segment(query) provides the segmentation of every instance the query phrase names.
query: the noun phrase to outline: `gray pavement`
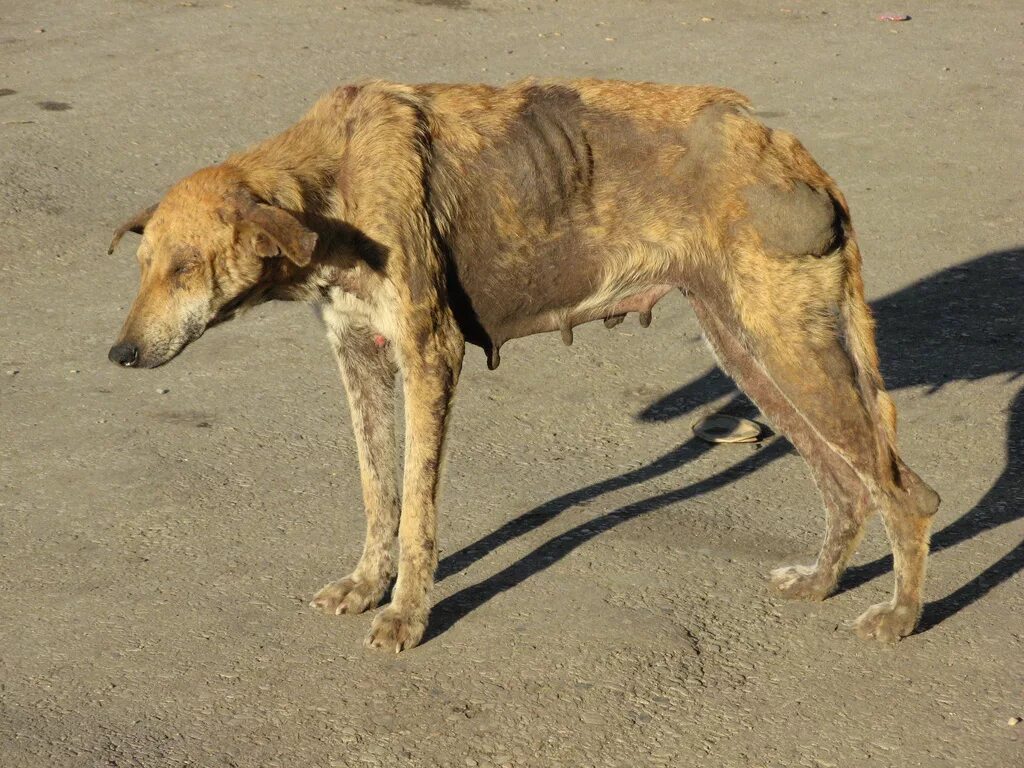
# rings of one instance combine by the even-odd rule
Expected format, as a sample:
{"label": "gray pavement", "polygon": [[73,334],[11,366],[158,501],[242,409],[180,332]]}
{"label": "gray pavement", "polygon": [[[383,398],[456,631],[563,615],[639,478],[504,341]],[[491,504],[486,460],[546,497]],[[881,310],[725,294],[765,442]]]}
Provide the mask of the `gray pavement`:
{"label": "gray pavement", "polygon": [[[1024,9],[1019,2],[924,3],[642,1],[206,2],[2,0],[0,17],[0,766],[13,766],[581,766],[1022,766],[1024,753],[1024,666],[1024,202]],[[894,648],[858,641],[844,624],[892,589],[887,543],[875,520],[840,594],[818,605],[782,603],[766,590],[769,568],[813,559],[822,529],[821,507],[806,468],[784,440],[711,449],[691,439],[690,422],[708,410],[754,414],[717,370],[681,296],[660,303],[652,328],[586,326],[569,349],[553,333],[507,344],[496,372],[471,348],[458,400],[443,491],[442,560],[432,626],[423,645],[397,657],[363,649],[370,616],[328,618],[305,607],[315,589],[348,571],[360,552],[362,516],[357,466],[340,383],[315,319],[303,306],[268,306],[212,332],[169,367],[126,374],[104,359],[138,280],[130,249],[106,256],[111,229],[181,176],[288,125],[329,86],[370,76],[407,81],[505,81],[532,74],[726,84],[749,94],[768,123],[795,131],[847,192],[865,256],[865,282],[879,318],[883,366],[901,413],[901,442],[907,459],[942,495],[922,630]],[[901,25],[874,20],[889,9],[913,16]]]}

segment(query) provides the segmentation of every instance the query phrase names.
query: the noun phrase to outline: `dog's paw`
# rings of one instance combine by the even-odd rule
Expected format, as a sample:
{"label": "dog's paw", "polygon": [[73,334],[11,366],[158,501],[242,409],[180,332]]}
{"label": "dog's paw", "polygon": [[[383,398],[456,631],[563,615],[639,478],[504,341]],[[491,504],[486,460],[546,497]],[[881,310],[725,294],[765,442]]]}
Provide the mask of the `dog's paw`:
{"label": "dog's paw", "polygon": [[412,648],[419,643],[426,629],[426,614],[402,611],[389,605],[374,618],[370,633],[365,642],[368,647],[391,651],[395,653]]}
{"label": "dog's paw", "polygon": [[784,598],[817,601],[824,600],[832,591],[834,585],[823,579],[816,567],[796,565],[774,569],[770,573],[770,580],[773,590]]}
{"label": "dog's paw", "polygon": [[313,608],[337,615],[361,613],[376,606],[382,598],[387,584],[357,579],[349,576],[326,585],[317,592],[310,604]]}
{"label": "dog's paw", "polygon": [[913,632],[919,621],[921,610],[920,606],[912,606],[895,604],[887,602],[872,606],[855,621],[854,628],[859,637],[866,639],[875,639],[889,643],[895,643]]}

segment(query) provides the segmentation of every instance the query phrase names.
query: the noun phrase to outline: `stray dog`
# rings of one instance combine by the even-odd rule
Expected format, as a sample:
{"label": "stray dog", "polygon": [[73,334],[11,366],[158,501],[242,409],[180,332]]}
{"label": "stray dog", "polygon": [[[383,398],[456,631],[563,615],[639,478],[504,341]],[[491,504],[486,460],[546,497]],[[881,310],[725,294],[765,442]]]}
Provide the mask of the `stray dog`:
{"label": "stray dog", "polygon": [[[571,344],[573,326],[601,318],[610,328],[633,312],[647,325],[653,305],[674,288],[686,294],[721,365],[808,462],[826,507],[826,537],[815,564],[772,571],[772,587],[786,597],[822,600],[834,590],[872,512],[880,511],[893,548],[896,587],[892,600],[869,608],[854,624],[859,635],[892,642],[911,633],[919,621],[930,525],[940,497],[899,458],[895,411],[879,372],[873,321],[864,299],[858,248],[844,196],[793,135],[767,128],[749,115],[747,99],[733,90],[588,80],[529,81],[501,88],[478,85],[401,85],[379,82],[339,88],[319,100],[299,122],[280,134],[186,178],[116,231],[110,251],[127,231],[140,234],[141,287],[108,358],[124,368],[162,366],[211,327],[256,304],[273,299],[311,301],[319,310],[342,374],[356,437],[367,518],[366,545],[353,573],[320,589],[311,605],[335,614],[364,612],[380,602],[392,578],[391,548],[397,533],[400,553],[392,601],[373,620],[368,645],[398,651],[415,646],[424,635],[437,556],[437,491],[446,426],[467,342],[482,347],[493,370],[504,342],[555,329]],[[405,396],[405,458],[401,500],[393,426],[396,378],[400,373]]]}

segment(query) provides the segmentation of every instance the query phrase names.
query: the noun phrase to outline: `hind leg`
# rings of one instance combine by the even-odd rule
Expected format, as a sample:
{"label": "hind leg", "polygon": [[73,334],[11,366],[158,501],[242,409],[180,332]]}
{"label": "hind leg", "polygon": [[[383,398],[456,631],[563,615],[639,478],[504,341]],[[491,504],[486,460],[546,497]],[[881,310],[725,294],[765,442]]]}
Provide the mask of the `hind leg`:
{"label": "hind leg", "polygon": [[855,628],[859,636],[893,642],[912,633],[919,622],[922,610],[922,593],[927,561],[931,522],[939,504],[939,496],[898,459],[898,470],[905,493],[897,492],[882,509],[883,522],[893,550],[895,579],[896,583],[894,595],[890,601],[872,606],[856,620]]}
{"label": "hind leg", "polygon": [[[870,498],[854,469],[828,448],[818,431],[791,402],[762,361],[740,341],[741,334],[729,327],[704,300],[692,298],[694,309],[722,366],[781,432],[787,436],[808,463],[820,492],[826,509],[826,529],[824,541],[815,564],[811,566],[796,565],[777,569],[771,573],[772,586],[786,597],[821,600],[833,591],[863,532],[863,525],[870,512]],[[865,415],[852,388],[818,375],[826,389],[814,398],[815,411],[832,403],[842,411],[847,410],[848,434],[866,433]],[[789,371],[780,363],[772,367],[783,369],[789,379],[808,375],[801,371]],[[801,363],[811,362],[804,356]]]}
{"label": "hind leg", "polygon": [[849,489],[849,477],[845,487],[842,480],[833,476],[826,470],[813,471],[816,483],[821,492],[826,512],[826,526],[824,539],[815,563],[809,566],[797,565],[776,568],[770,572],[771,587],[783,597],[791,599],[823,600],[835,590],[840,578],[863,535],[865,522],[870,513],[869,499],[862,489]]}
{"label": "hind leg", "polygon": [[860,538],[864,522],[872,511],[881,510],[894,547],[898,587],[892,602],[871,608],[857,623],[859,634],[892,641],[912,632],[920,613],[924,563],[927,552],[928,517],[911,493],[896,486],[892,468],[880,462],[879,430],[859,393],[852,362],[829,323],[780,323],[760,325],[744,322],[725,301],[710,293],[705,297],[692,297],[694,308],[724,368],[793,444],[809,464],[826,506],[827,524],[825,540],[815,566],[778,569],[772,576],[775,587],[789,596],[821,599],[834,588]]}

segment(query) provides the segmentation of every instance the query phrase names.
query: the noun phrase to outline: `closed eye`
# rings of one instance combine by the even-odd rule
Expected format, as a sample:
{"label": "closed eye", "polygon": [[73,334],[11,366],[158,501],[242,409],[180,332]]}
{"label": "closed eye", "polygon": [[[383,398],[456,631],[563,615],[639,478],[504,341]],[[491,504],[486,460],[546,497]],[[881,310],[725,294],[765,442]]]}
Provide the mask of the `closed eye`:
{"label": "closed eye", "polygon": [[197,265],[197,262],[193,261],[179,263],[173,270],[173,276],[180,276],[188,273],[194,269]]}

